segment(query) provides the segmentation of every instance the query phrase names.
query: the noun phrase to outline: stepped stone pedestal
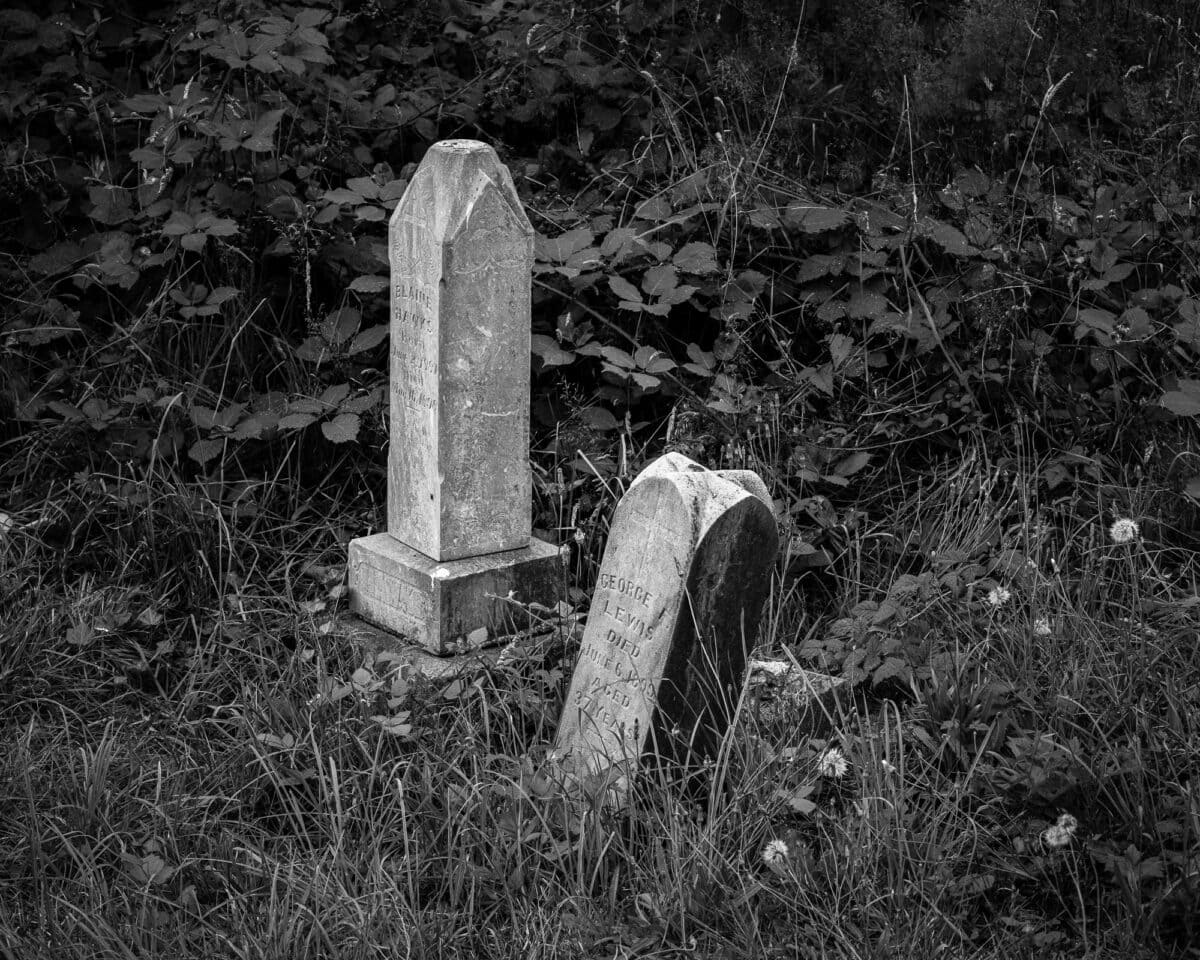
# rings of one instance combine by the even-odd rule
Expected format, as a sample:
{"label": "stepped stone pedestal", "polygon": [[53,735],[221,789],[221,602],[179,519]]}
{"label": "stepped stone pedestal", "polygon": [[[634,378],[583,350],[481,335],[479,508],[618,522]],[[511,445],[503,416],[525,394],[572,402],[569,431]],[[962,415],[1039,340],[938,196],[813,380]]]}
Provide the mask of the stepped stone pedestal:
{"label": "stepped stone pedestal", "polygon": [[523,604],[555,605],[561,574],[557,548],[531,536],[531,478],[529,462],[530,291],[534,236],[508,172],[489,145],[469,140],[448,140],[430,147],[388,225],[391,278],[390,445],[388,460],[388,530],[350,542],[348,559],[351,612],[438,655],[464,652],[526,627]]}

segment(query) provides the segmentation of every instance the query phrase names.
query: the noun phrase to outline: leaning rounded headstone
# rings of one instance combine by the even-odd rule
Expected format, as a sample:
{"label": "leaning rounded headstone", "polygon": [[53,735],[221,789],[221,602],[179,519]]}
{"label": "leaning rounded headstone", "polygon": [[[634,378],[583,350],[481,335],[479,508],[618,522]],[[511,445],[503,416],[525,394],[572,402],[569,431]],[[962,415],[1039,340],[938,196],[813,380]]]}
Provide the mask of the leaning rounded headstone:
{"label": "leaning rounded headstone", "polygon": [[778,548],[777,527],[765,484],[750,471],[710,471],[678,454],[668,454],[648,466],[631,484],[615,512],[584,635],[551,755],[572,777],[585,778],[617,772],[628,777],[647,753],[676,754],[680,743],[689,751],[710,751],[727,727],[740,693],[748,647],[753,645]]}
{"label": "leaning rounded headstone", "polygon": [[388,227],[391,279],[390,412],[387,532],[352,541],[348,550],[351,611],[387,630],[412,638],[434,653],[452,653],[518,627],[522,603],[554,604],[559,578],[557,549],[531,536],[531,477],[529,459],[530,293],[533,233],[509,174],[490,146],[473,140],[445,140],[430,148],[397,206]]}

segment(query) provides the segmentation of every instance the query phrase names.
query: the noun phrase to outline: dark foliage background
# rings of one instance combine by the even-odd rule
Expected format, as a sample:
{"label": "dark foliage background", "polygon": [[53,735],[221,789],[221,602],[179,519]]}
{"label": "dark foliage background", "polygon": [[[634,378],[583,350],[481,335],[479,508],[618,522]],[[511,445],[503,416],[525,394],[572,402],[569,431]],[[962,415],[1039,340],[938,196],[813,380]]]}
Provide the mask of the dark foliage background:
{"label": "dark foliage background", "polygon": [[582,447],[603,460],[627,414],[647,444],[673,409],[711,446],[740,437],[768,407],[787,422],[799,473],[845,480],[871,464],[873,436],[899,458],[955,449],[966,430],[1027,422],[1040,448],[1128,460],[1200,410],[1193,367],[1200,330],[1195,294],[1196,11],[1171,3],[909,3],[869,0],[849,4],[695,3],[568,4],[506,1],[484,4],[54,3],[4,9],[4,293],[5,434],[11,439],[58,421],[43,468],[117,462],[135,473],[147,464],[247,478],[276,470],[286,448],[319,479],[352,441],[377,445],[386,322],[385,221],[428,143],[456,135],[495,142],[514,171],[539,228],[535,315],[538,419],[544,430],[576,428],[559,459]]}

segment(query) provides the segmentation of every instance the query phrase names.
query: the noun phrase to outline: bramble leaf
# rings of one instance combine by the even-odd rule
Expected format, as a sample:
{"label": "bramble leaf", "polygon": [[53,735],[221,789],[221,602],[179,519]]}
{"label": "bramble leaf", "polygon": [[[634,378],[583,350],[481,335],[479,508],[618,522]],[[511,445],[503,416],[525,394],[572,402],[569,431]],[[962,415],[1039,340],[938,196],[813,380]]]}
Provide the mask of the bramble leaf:
{"label": "bramble leaf", "polygon": [[341,413],[332,419],[322,422],[321,430],[325,438],[336,444],[344,443],[354,440],[357,436],[361,420],[357,414],[349,413]]}
{"label": "bramble leaf", "polygon": [[[668,264],[664,264],[651,267],[646,270],[641,285],[644,292],[651,296],[661,296],[676,288],[678,283],[678,277],[675,267]],[[636,299],[633,297],[625,297],[625,299]]]}
{"label": "bramble leaf", "polygon": [[326,191],[321,198],[330,203],[361,205],[365,199],[362,195],[353,190],[345,188],[337,188]]}
{"label": "bramble leaf", "polygon": [[806,233],[821,233],[843,226],[850,220],[849,214],[842,210],[816,205],[792,204],[787,209],[785,219],[788,225],[797,228]]}
{"label": "bramble leaf", "polygon": [[535,334],[531,340],[531,349],[533,353],[540,357],[547,366],[559,366],[571,363],[575,357],[575,353],[562,349],[553,338],[543,334]]}
{"label": "bramble leaf", "polygon": [[703,275],[719,272],[719,266],[716,259],[716,251],[711,244],[696,241],[686,244],[677,251],[672,259],[674,264],[678,269],[692,274]]}
{"label": "bramble leaf", "polygon": [[571,230],[555,238],[544,238],[539,235],[535,239],[535,255],[537,259],[554,263],[565,263],[573,254],[590,246],[595,238],[592,230],[585,225]]}
{"label": "bramble leaf", "polygon": [[581,419],[594,428],[604,431],[615,429],[619,426],[619,422],[613,414],[603,407],[593,406],[584,409],[580,414]]}
{"label": "bramble leaf", "polygon": [[360,331],[354,338],[347,350],[348,355],[355,355],[374,348],[384,341],[388,337],[389,329],[389,324],[379,324]]}
{"label": "bramble leaf", "polygon": [[310,425],[317,420],[316,416],[310,413],[290,413],[280,419],[278,425],[281,430],[297,430],[302,429]]}
{"label": "bramble leaf", "polygon": [[1200,380],[1179,380],[1179,389],[1164,393],[1161,399],[1161,404],[1173,413],[1180,416],[1200,416]]}
{"label": "bramble leaf", "polygon": [[639,291],[626,279],[618,275],[611,275],[608,279],[608,283],[611,290],[623,301],[628,301],[636,305],[642,304],[642,297]]}
{"label": "bramble leaf", "polygon": [[221,439],[210,438],[197,441],[188,449],[188,456],[203,466],[220,454],[223,448],[223,443]]}
{"label": "bramble leaf", "polygon": [[349,289],[358,293],[371,294],[381,292],[387,289],[389,282],[389,278],[379,275],[367,275],[357,277],[350,283]]}
{"label": "bramble leaf", "polygon": [[858,451],[838,462],[833,469],[834,476],[843,477],[848,477],[864,468],[871,461],[871,454],[862,451]]}
{"label": "bramble leaf", "polygon": [[663,197],[656,197],[642,203],[637,209],[636,216],[641,219],[655,221],[661,221],[669,218],[672,213],[671,203]]}

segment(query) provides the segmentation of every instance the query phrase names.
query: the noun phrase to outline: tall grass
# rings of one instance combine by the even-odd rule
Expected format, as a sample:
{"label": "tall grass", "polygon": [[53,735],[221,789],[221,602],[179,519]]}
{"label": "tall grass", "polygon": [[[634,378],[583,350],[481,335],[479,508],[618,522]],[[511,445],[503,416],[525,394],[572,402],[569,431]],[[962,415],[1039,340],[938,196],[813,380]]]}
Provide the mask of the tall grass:
{"label": "tall grass", "polygon": [[[309,560],[337,568],[337,528],[354,524],[330,497],[315,528],[287,500],[240,528],[170,475],[142,479],[136,522],[158,538],[133,550],[125,525],[136,518],[102,496],[48,489],[42,524],[32,508],[12,517],[3,542],[6,590],[0,700],[3,870],[0,927],[8,951],[17,957],[289,957],[669,955],[682,950],[705,956],[1151,956],[1192,946],[1199,805],[1195,785],[1200,652],[1195,642],[1194,563],[1158,546],[1165,494],[1148,480],[1104,484],[1105,514],[1059,504],[1049,524],[1028,495],[1039,464],[1024,458],[1002,469],[980,454],[953,470],[878,491],[889,507],[845,539],[830,615],[887,592],[913,553],[876,548],[919,535],[926,558],[974,554],[997,518],[1035,566],[1002,603],[932,594],[918,613],[928,656],[907,689],[861,690],[823,740],[796,738],[798,705],[743,710],[698,790],[665,767],[647,768],[625,811],[572,803],[543,771],[574,646],[567,635],[524,648],[495,667],[439,686],[401,675],[388,659],[364,663],[332,616],[342,600],[336,574],[300,575]],[[760,649],[794,650],[813,611],[779,567]],[[1066,847],[1046,846],[1045,831],[1065,811],[1080,823]],[[1108,528],[1116,515],[1138,519],[1140,538],[1114,544]],[[848,758],[846,776],[819,772],[830,748]],[[50,527],[75,510],[75,524],[55,534]],[[780,465],[749,459],[766,478]]]}

